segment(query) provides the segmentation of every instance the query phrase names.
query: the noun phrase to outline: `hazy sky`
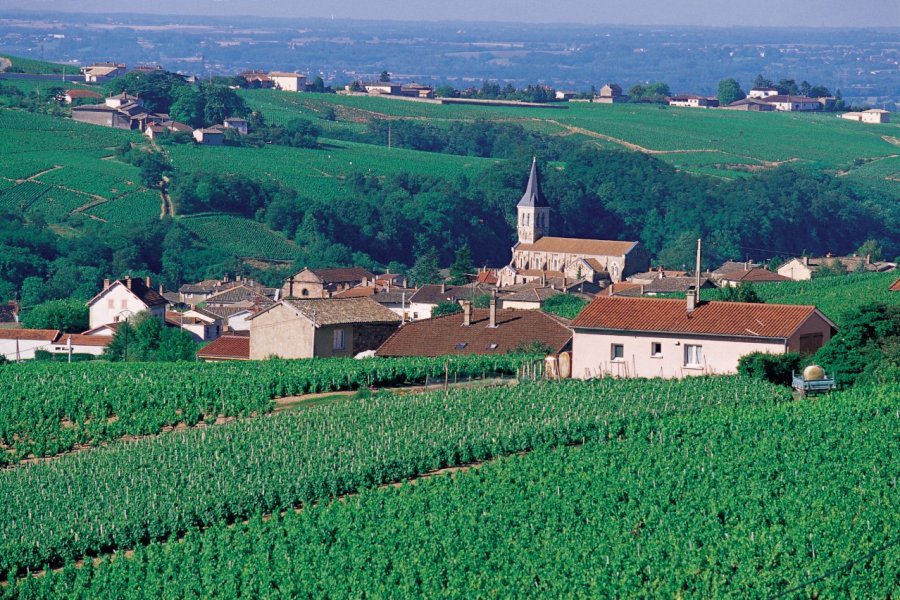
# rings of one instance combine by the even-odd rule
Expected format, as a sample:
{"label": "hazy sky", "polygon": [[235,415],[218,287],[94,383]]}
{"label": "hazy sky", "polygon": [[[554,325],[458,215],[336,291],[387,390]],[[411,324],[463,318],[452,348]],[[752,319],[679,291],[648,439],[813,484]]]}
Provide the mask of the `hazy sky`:
{"label": "hazy sky", "polygon": [[236,15],[253,14],[263,16],[356,18],[361,19],[495,21],[528,22],[532,23],[553,22],[595,24],[639,24],[660,25],[840,27],[900,26],[900,0],[868,0],[862,3],[843,0],[691,0],[457,0],[447,1],[425,0],[267,0],[263,2],[247,0],[158,0],[135,3],[114,3],[107,0],[0,0],[0,17],[4,9],[45,10],[76,12],[132,12],[161,14]]}

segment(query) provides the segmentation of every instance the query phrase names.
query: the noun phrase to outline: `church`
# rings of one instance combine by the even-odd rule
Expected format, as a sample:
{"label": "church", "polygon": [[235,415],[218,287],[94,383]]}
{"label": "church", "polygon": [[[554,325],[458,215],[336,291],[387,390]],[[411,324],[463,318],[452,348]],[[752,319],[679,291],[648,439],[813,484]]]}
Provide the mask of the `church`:
{"label": "church", "polygon": [[620,282],[631,274],[649,271],[649,255],[639,241],[619,241],[553,237],[548,235],[551,230],[551,209],[541,189],[539,176],[535,157],[525,192],[517,206],[517,222],[518,242],[512,247],[512,262],[498,272],[500,287],[538,281],[547,284],[565,284],[584,281],[601,285]]}

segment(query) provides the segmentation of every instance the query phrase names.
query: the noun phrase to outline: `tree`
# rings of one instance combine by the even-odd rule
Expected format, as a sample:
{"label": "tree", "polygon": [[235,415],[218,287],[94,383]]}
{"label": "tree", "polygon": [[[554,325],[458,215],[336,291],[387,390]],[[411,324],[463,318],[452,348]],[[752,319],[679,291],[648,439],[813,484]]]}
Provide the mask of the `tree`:
{"label": "tree", "polygon": [[460,304],[456,302],[447,300],[439,302],[432,310],[431,315],[432,318],[458,313],[462,311]]}
{"label": "tree", "polygon": [[410,277],[416,286],[434,283],[441,281],[438,251],[432,246],[428,251],[418,257],[410,271]]}
{"label": "tree", "polygon": [[735,287],[727,286],[722,289],[718,299],[724,301],[754,303],[762,303],[762,300],[751,283],[741,283]]}
{"label": "tree", "polygon": [[779,93],[785,95],[800,95],[800,90],[795,80],[793,79],[781,79],[775,86]]}
{"label": "tree", "polygon": [[70,333],[79,333],[89,328],[89,312],[86,304],[83,300],[75,299],[63,299],[61,300],[52,300],[38,305],[26,312],[22,318],[22,323],[25,328],[32,329],[45,329],[58,330]]}
{"label": "tree", "polygon": [[475,268],[471,251],[468,245],[464,245],[455,252],[455,259],[450,268],[450,283],[454,285],[464,285],[468,280],[468,275],[474,272]]}
{"label": "tree", "polygon": [[856,251],[857,256],[866,257],[873,261],[880,261],[883,257],[883,247],[881,243],[873,239],[867,239]]}
{"label": "tree", "polygon": [[773,82],[770,80],[765,78],[762,74],[758,74],[753,83],[752,86],[753,89],[764,89],[773,87]]}
{"label": "tree", "polygon": [[837,259],[832,259],[832,260],[824,262],[815,273],[815,277],[821,277],[838,276],[847,274],[847,270],[846,265]]}
{"label": "tree", "polygon": [[391,81],[391,77],[390,73],[386,70],[383,70],[380,75],[379,77],[379,81],[383,83],[387,83]]}
{"label": "tree", "polygon": [[732,78],[728,78],[719,82],[717,95],[721,106],[726,106],[736,101],[744,99],[746,95],[736,80]]}
{"label": "tree", "polygon": [[194,360],[198,346],[191,334],[178,328],[168,327],[159,319],[144,311],[124,322],[120,323],[110,343],[104,352],[104,358],[111,361],[173,361]]}

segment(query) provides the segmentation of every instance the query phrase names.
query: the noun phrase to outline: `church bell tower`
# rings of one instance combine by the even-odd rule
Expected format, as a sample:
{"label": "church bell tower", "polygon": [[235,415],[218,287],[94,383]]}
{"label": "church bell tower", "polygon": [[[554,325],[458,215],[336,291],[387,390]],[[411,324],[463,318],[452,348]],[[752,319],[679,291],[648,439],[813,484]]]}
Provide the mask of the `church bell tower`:
{"label": "church bell tower", "polygon": [[542,237],[549,234],[550,226],[550,207],[541,190],[536,161],[536,156],[533,161],[529,178],[525,193],[517,205],[518,225],[517,223],[518,238],[519,244],[532,244]]}

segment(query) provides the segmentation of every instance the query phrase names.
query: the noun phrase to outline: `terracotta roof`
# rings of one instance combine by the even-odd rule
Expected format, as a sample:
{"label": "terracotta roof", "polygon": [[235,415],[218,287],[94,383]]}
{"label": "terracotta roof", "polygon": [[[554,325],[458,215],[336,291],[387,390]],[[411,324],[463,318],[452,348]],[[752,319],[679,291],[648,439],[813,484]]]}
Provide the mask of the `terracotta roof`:
{"label": "terracotta roof", "polygon": [[395,332],[377,351],[377,356],[436,356],[460,354],[504,354],[536,342],[547,345],[555,352],[563,350],[571,341],[572,333],[561,319],[556,318],[537,310],[519,310],[497,309],[497,327],[489,328],[489,309],[472,309],[471,326],[463,327],[463,312],[436,318],[408,323]]}
{"label": "terracotta roof", "polygon": [[267,75],[270,77],[290,77],[305,78],[305,75],[297,73],[287,72],[271,72]]}
{"label": "terracotta roof", "polygon": [[527,302],[535,302],[540,303],[553,296],[563,293],[562,291],[548,287],[535,287],[530,289],[526,289],[512,294],[502,296],[502,301]]}
{"label": "terracotta roof", "polygon": [[354,267],[347,268],[313,269],[311,270],[324,284],[337,283],[360,282],[364,279],[371,280],[376,276],[364,268]]}
{"label": "terracotta roof", "polygon": [[337,293],[332,296],[334,298],[347,298],[370,297],[375,295],[375,290],[374,286],[356,286]]}
{"label": "terracotta roof", "polygon": [[483,284],[493,285],[497,284],[499,280],[496,269],[485,269],[487,270],[479,271],[475,280],[479,283],[485,283]]}
{"label": "terracotta roof", "polygon": [[[285,300],[279,303],[292,308],[299,314],[312,321],[318,326],[361,323],[397,323],[401,321],[400,317],[385,307],[369,298],[358,298],[338,299],[321,299]],[[263,313],[256,313],[251,319]]]}
{"label": "terracotta roof", "polygon": [[82,89],[71,89],[66,91],[66,95],[72,98],[94,98],[99,99],[104,97],[102,95],[94,91]]}
{"label": "terracotta roof", "polygon": [[51,342],[55,340],[59,337],[61,332],[58,330],[32,329],[0,329],[0,339],[14,340],[41,341],[46,341]]}
{"label": "terracotta roof", "polygon": [[779,94],[765,97],[760,99],[763,101],[769,103],[783,103],[788,102],[811,103],[819,103],[819,99],[810,97],[789,95],[783,95]]}
{"label": "terracotta roof", "polygon": [[205,325],[209,323],[196,317],[184,315],[185,314],[175,311],[167,311],[165,314],[165,321],[169,324],[177,326],[188,325],[199,325],[197,324]]}
{"label": "terracotta roof", "polygon": [[640,290],[641,284],[629,282],[621,282],[617,283],[613,283],[600,291],[599,295],[604,296],[614,296],[623,294],[630,295],[640,295]]}
{"label": "terracotta roof", "polygon": [[788,338],[814,313],[827,320],[814,306],[727,302],[714,301],[702,303],[689,315],[686,310],[686,300],[673,299],[633,298],[601,295],[593,300],[572,323],[573,328],[599,329],[614,331],[632,331],[768,338]]}
{"label": "terracotta roof", "polygon": [[471,284],[459,286],[446,285],[443,292],[441,284],[428,284],[424,285],[409,298],[410,302],[425,304],[432,304],[436,305],[444,301],[455,301],[465,299],[471,299],[476,296],[490,292],[490,289],[480,284]]}
{"label": "terracotta roof", "polygon": [[757,282],[777,282],[790,281],[790,278],[775,273],[763,268],[754,268],[746,271],[734,272],[725,274],[721,279],[727,281],[744,283]]}
{"label": "terracotta roof", "polygon": [[119,322],[115,322],[107,324],[100,325],[84,332],[80,335],[94,336],[103,335],[105,338],[105,334],[101,334],[99,333],[101,330],[108,329],[114,332],[117,330],[120,324]]}
{"label": "terracotta roof", "polygon": [[57,341],[57,344],[68,345],[70,337],[73,346],[82,346],[105,347],[109,345],[114,337],[110,336],[103,336],[80,334],[70,334],[62,333]]}
{"label": "terracotta roof", "polygon": [[895,291],[900,292],[900,279],[898,279],[889,287],[889,291]]}
{"label": "terracotta roof", "polygon": [[228,334],[221,336],[197,352],[197,358],[202,359],[235,360],[249,360],[250,354],[250,340],[249,336]]}
{"label": "terracotta roof", "polygon": [[588,255],[611,256],[624,256],[636,246],[637,242],[631,241],[593,240],[588,239],[553,237],[541,237],[532,244],[517,244],[516,250]]}

